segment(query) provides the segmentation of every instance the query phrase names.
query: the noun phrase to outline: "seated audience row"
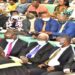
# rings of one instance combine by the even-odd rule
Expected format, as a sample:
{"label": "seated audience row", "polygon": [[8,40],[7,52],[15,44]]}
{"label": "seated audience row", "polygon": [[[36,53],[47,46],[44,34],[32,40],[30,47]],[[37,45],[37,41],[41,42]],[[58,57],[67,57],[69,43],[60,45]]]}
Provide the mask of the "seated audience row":
{"label": "seated audience row", "polygon": [[[63,72],[67,73],[67,70],[66,69],[69,68],[69,71],[71,69],[71,71],[74,71],[74,64],[73,65],[69,65],[70,64],[75,62],[73,62],[73,57],[72,57],[74,55],[74,50],[70,43],[71,43],[71,38],[68,36],[67,35],[61,35],[58,37],[58,39],[57,39],[59,41],[60,44],[60,47],[55,47],[50,44],[50,43],[48,43],[49,37],[48,34],[45,33],[41,33],[37,36],[38,41],[37,42],[33,42],[31,43],[27,46],[27,43],[26,42],[24,42],[18,39],[17,37],[16,34],[18,34],[18,32],[15,30],[14,29],[8,29],[7,32],[5,33],[5,39],[1,41],[0,46],[1,48],[0,49],[5,52],[2,54],[2,57],[4,54],[5,53],[5,57],[8,58],[9,56],[16,56],[16,57],[19,57],[21,61],[22,60],[22,63],[21,64],[24,64],[21,67],[14,67],[13,68],[11,67],[11,68],[2,69],[0,72],[4,72],[4,74],[6,75],[5,73],[7,72],[7,75],[9,75],[9,73],[8,72],[10,72],[10,73],[14,71],[14,68],[15,68],[16,72],[12,74],[15,75],[16,73],[19,73],[20,70],[21,70],[20,75],[21,73],[24,73],[23,75],[26,75],[26,73],[27,73],[27,75],[47,75],[48,74],[48,75],[56,75],[56,74],[60,74],[60,75],[63,74],[64,75],[64,73]],[[9,71],[9,69],[11,70],[11,72]],[[3,60],[0,60],[0,61],[3,61]],[[9,46],[11,47],[9,48]],[[4,59],[3,57],[2,59]],[[68,64],[69,66],[67,66]],[[25,71],[25,72],[22,71]],[[27,72],[25,73],[25,72]],[[19,41],[18,41],[19,40]],[[71,60],[71,61],[70,61]],[[65,66],[65,67],[64,67]],[[57,72],[58,71],[58,72]],[[46,73],[45,73],[46,72]]]}

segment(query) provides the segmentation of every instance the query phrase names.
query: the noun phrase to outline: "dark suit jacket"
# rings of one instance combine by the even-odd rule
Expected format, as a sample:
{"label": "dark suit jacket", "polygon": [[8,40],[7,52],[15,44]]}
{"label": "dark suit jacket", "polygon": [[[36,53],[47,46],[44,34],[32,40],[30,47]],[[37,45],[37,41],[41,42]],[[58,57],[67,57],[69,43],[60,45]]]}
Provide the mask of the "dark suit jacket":
{"label": "dark suit jacket", "polygon": [[22,22],[23,26],[24,27],[22,27],[25,32],[29,32],[31,23],[30,23],[29,19],[24,19]]}
{"label": "dark suit jacket", "polygon": [[[49,56],[53,51],[52,50],[53,46],[50,44],[48,43],[40,49],[36,54],[34,57],[35,58],[29,58],[29,61],[36,65],[40,64],[41,63],[42,63],[47,60]],[[39,44],[36,42],[32,43],[30,43],[29,47],[21,53],[25,55],[24,56],[28,53],[31,51],[29,50],[31,50],[37,45]]]}
{"label": "dark suit jacket", "polygon": [[74,57],[75,59],[74,53],[73,53],[69,60],[64,67],[65,70],[65,68],[69,68],[74,71],[75,71],[75,61]]}
{"label": "dark suit jacket", "polygon": [[[18,39],[13,48],[10,54],[12,56],[20,57],[19,56],[20,52],[26,48],[27,48],[28,43],[23,41],[19,39]],[[0,44],[0,45],[4,50],[7,45],[9,43],[4,39],[3,39]]]}
{"label": "dark suit jacket", "polygon": [[55,70],[60,70],[58,71],[63,70],[64,65],[66,64],[72,55],[73,54],[72,47],[70,46],[66,49],[67,50],[63,52],[63,53],[58,60],[60,63],[60,65],[56,66],[55,65]]}

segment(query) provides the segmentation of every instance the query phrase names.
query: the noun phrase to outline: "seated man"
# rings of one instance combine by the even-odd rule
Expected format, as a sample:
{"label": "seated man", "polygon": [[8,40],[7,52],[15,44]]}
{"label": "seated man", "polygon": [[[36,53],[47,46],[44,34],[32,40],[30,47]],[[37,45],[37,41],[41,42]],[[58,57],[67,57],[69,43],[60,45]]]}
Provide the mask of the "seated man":
{"label": "seated man", "polygon": [[58,24],[59,22],[59,28],[57,32],[52,32],[51,35],[56,37],[56,36],[65,34],[71,37],[71,38],[75,37],[75,32],[74,34],[75,30],[75,25],[74,27],[75,23],[72,21],[68,20],[67,15],[63,15],[65,14],[57,16],[59,17]]}
{"label": "seated man", "polygon": [[27,69],[23,66],[22,65],[20,61],[19,60],[21,59],[14,57],[12,57],[12,56],[8,58],[6,57],[2,47],[0,47],[0,74],[3,75],[11,75],[9,74],[14,75],[22,75],[20,74],[25,75],[29,75]]}
{"label": "seated man", "polygon": [[[38,40],[39,41],[32,43],[34,42],[30,43],[29,47],[25,50],[23,50],[22,55],[20,55],[20,57],[26,65],[24,65],[28,67],[26,68],[31,68],[35,67],[39,64],[40,64],[46,60],[47,60],[49,55],[53,52],[52,50],[53,46],[49,43],[48,42],[49,36],[47,34],[43,33],[39,34],[37,38]],[[23,55],[24,53],[24,56],[21,56]]]}
{"label": "seated man", "polygon": [[28,33],[29,34],[30,34],[35,31],[34,27],[34,23],[36,19],[35,15],[31,13],[27,13],[26,16],[26,20],[25,18],[22,22],[23,26],[22,27],[23,31]]}
{"label": "seated man", "polygon": [[36,33],[37,32],[41,32],[46,33],[51,36],[51,33],[56,32],[58,31],[59,27],[59,23],[55,20],[50,17],[49,13],[44,12],[42,13],[41,14],[41,18],[35,20],[35,25],[34,23]]}
{"label": "seated man", "polygon": [[47,8],[44,6],[40,4],[40,0],[33,0],[32,4],[30,5],[27,11],[28,12],[36,12],[39,17],[39,13],[42,12],[48,12]]}
{"label": "seated man", "polygon": [[5,54],[6,57],[7,55],[7,57],[11,55],[11,56],[15,56],[18,57],[20,52],[26,48],[27,46],[27,42],[25,42],[21,40],[17,37],[18,33],[15,29],[9,29],[5,32],[4,36],[6,37],[0,42],[0,48],[1,46],[4,50]]}
{"label": "seated man", "polygon": [[27,8],[28,8],[30,4],[26,3],[26,0],[20,0],[20,4],[17,6],[16,10],[20,13],[24,14],[27,10]]}
{"label": "seated man", "polygon": [[[62,71],[64,66],[67,62],[71,56],[73,52],[72,49],[71,44],[70,46],[70,41],[71,41],[70,37],[67,36],[67,35],[64,35],[60,36],[60,41],[59,39],[61,46],[61,47],[53,50],[56,50],[50,55],[49,60],[48,60],[42,64],[38,65],[39,68],[36,68],[30,69],[30,74],[33,75],[42,75],[40,74],[44,75],[47,75],[49,73],[51,75],[53,75],[49,72],[53,72]],[[45,74],[41,74],[44,72],[47,72]],[[56,75],[56,74],[55,73],[55,75]],[[58,74],[57,73],[57,75],[58,75]]]}
{"label": "seated man", "polygon": [[63,70],[65,74],[66,73],[75,72],[75,48],[73,47],[72,46],[73,53],[71,57],[67,63],[66,64]]}

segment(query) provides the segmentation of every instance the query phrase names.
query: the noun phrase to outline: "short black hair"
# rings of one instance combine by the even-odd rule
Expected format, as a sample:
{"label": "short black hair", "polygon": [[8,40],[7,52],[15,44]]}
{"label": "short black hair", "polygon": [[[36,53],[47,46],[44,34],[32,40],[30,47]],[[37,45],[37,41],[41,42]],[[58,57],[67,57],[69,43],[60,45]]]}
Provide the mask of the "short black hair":
{"label": "short black hair", "polygon": [[61,35],[60,35],[57,37],[64,38],[65,38],[67,42],[71,42],[71,37],[69,35],[65,34]]}
{"label": "short black hair", "polygon": [[11,16],[15,11],[18,15],[19,14],[18,11],[15,10],[10,12]]}
{"label": "short black hair", "polygon": [[41,3],[41,0],[31,0],[33,1],[31,2],[36,1],[40,3]]}

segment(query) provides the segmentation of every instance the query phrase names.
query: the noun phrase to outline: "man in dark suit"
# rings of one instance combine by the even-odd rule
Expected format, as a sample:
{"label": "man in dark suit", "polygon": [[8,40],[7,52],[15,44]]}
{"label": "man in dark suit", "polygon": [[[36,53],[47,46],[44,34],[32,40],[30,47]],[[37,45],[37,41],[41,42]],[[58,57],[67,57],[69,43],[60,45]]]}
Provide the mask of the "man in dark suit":
{"label": "man in dark suit", "polygon": [[[42,74],[42,75],[47,75],[49,73],[49,75],[53,75],[50,72],[53,72],[54,73],[54,75],[56,75],[56,73],[54,73],[54,72],[56,72],[56,71],[62,71],[63,70],[63,67],[69,59],[71,56],[72,55],[73,51],[72,51],[72,47],[70,46],[70,41],[72,40],[67,35],[63,35],[60,37],[60,40],[59,40],[60,44],[62,44],[62,46],[59,49],[56,50],[55,48],[55,51],[52,53],[52,55],[50,55],[49,60],[47,61],[43,64],[38,65],[39,68],[35,68],[30,70],[30,73],[31,75],[41,75]],[[57,73],[57,75],[60,75]],[[44,71],[45,73],[43,73]],[[42,73],[43,73],[43,74]]]}
{"label": "man in dark suit", "polygon": [[64,67],[63,72],[64,70],[64,74],[65,73],[75,72],[75,51],[74,47],[72,47],[73,53],[71,57]]}
{"label": "man in dark suit", "polygon": [[[28,67],[26,68],[31,68],[35,67],[39,64],[40,64],[48,59],[48,57],[53,51],[52,50],[53,46],[49,43],[48,42],[49,37],[48,34],[42,33],[40,33],[37,38],[38,39],[37,44],[35,41],[34,43],[30,43],[29,47],[25,50],[23,50],[22,55],[23,55],[24,52],[24,56],[21,56],[20,57],[26,65],[24,65]],[[39,47],[38,48],[38,46],[39,46]]]}
{"label": "man in dark suit", "polygon": [[27,46],[27,42],[24,42],[17,37],[18,32],[16,30],[12,29],[8,29],[5,33],[4,35],[5,37],[0,43],[0,45],[4,50],[6,56],[14,56],[18,57],[20,52],[26,48]]}

